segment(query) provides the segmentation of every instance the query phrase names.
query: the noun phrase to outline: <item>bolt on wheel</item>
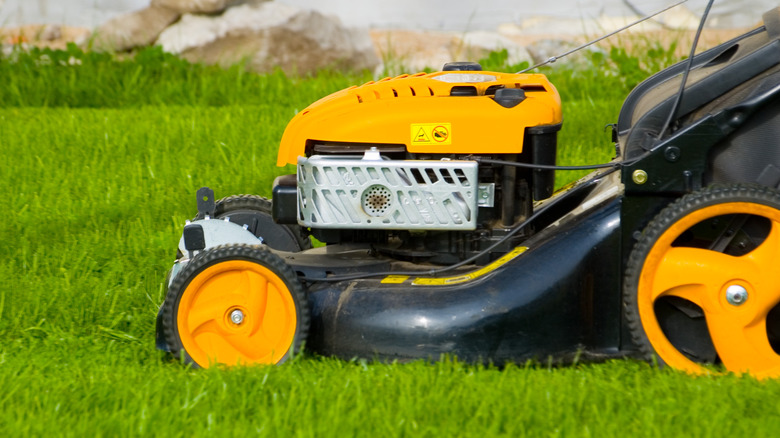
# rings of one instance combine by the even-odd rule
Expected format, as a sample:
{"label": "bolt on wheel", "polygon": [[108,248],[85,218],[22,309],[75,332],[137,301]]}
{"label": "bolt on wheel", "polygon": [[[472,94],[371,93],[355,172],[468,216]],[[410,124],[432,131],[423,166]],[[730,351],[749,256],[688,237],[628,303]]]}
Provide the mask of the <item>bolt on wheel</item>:
{"label": "bolt on wheel", "polygon": [[293,354],[299,351],[308,331],[309,311],[304,292],[294,272],[278,257],[262,246],[236,245],[225,245],[206,250],[191,260],[171,284],[164,304],[163,317],[163,332],[174,356],[183,353],[186,361],[204,367],[216,364],[234,365],[239,364],[276,364],[284,362]]}
{"label": "bolt on wheel", "polygon": [[780,253],[780,192],[759,186],[734,185],[726,187],[712,187],[684,196],[658,214],[648,226],[629,257],[623,295],[625,315],[634,341],[646,356],[654,354],[665,364],[697,374],[706,372],[705,364],[722,364],[729,371],[752,374],[757,377],[780,376],[780,278],[774,270]]}

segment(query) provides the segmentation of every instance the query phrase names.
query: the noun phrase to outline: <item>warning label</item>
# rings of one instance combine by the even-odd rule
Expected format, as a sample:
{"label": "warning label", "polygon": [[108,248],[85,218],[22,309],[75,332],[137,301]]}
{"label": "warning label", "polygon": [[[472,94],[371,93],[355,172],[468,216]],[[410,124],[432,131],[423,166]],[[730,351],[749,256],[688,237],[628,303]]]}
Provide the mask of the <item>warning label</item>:
{"label": "warning label", "polygon": [[411,141],[412,145],[447,145],[451,144],[451,123],[422,123],[420,124],[411,124]]}
{"label": "warning label", "polygon": [[440,278],[421,277],[413,280],[412,285],[417,286],[443,286],[467,282],[483,276],[496,270],[525,252],[529,247],[519,246],[492,263],[480,269],[456,277]]}
{"label": "warning label", "polygon": [[413,142],[418,143],[429,143],[430,139],[428,135],[423,128],[419,128],[416,135],[413,140]]}

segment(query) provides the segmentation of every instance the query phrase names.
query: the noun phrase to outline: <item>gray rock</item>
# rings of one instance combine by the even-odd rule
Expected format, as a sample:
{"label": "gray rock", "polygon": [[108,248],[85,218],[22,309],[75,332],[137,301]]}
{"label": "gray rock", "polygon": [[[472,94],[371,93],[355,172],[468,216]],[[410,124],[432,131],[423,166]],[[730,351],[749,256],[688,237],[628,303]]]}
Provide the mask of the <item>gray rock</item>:
{"label": "gray rock", "polygon": [[184,15],[181,20],[162,32],[157,42],[166,51],[178,54],[190,61],[224,65],[246,62],[251,69],[258,72],[267,72],[279,67],[287,72],[310,73],[322,68],[335,68],[345,70],[373,69],[379,64],[368,31],[345,28],[338,19],[310,10],[302,10],[291,6],[270,2],[257,5],[243,5],[230,8],[221,16]]}
{"label": "gray rock", "polygon": [[[565,53],[578,47],[580,45],[570,41],[552,39],[543,39],[532,43],[525,48],[530,54],[533,59],[533,64],[540,63],[546,61],[552,57],[557,57]],[[597,46],[589,46],[555,61],[554,64],[560,64],[572,67],[582,66],[587,67],[591,65],[588,60],[592,52],[601,51]]]}
{"label": "gray rock", "polygon": [[462,58],[476,61],[488,55],[491,51],[507,50],[508,57],[507,64],[512,65],[527,61],[531,61],[531,56],[527,50],[513,41],[495,32],[481,31],[466,32],[462,38],[462,44],[466,56]]}
{"label": "gray rock", "polygon": [[194,14],[207,14],[220,13],[230,7],[245,4],[258,4],[269,0],[152,0],[151,3],[152,6],[164,7],[178,12],[181,14],[193,13]]}
{"label": "gray rock", "polygon": [[549,39],[542,39],[531,44],[526,47],[527,51],[530,53],[534,63],[539,63],[547,60],[552,57],[558,56],[576,47],[576,44],[565,40]]}
{"label": "gray rock", "polygon": [[465,60],[460,57],[463,45],[459,34],[447,32],[408,30],[384,30],[374,29],[370,32],[383,63],[376,73],[383,75],[394,76],[405,73],[414,73],[429,68],[433,70],[441,69],[445,63],[457,60]]}
{"label": "gray rock", "polygon": [[180,13],[167,8],[155,6],[150,7],[137,11],[121,15],[105,23],[94,32],[91,44],[93,49],[108,51],[123,51],[138,47],[152,44],[158,37],[163,30],[180,17]]}
{"label": "gray rock", "polygon": [[57,25],[47,24],[42,27],[38,39],[41,41],[52,41],[57,40],[62,38],[62,30],[61,26]]}

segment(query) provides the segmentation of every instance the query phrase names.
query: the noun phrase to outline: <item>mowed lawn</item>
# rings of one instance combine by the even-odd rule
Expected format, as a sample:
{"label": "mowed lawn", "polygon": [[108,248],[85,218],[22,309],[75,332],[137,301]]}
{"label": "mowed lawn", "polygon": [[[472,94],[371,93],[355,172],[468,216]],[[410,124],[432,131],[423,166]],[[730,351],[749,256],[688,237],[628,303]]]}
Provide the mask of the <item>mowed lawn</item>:
{"label": "mowed lawn", "polygon": [[[195,215],[195,189],[208,184],[219,197],[243,192],[269,196],[274,176],[292,171],[275,167],[276,147],[287,120],[313,100],[345,86],[370,79],[370,75],[321,74],[310,78],[289,78],[281,74],[254,76],[236,68],[224,71],[187,64],[153,51],[125,63],[73,51],[0,59],[0,183],[4,211],[0,232],[0,436],[126,436],[130,435],[213,436],[776,436],[780,427],[780,383],[730,375],[695,377],[631,360],[550,368],[545,361],[498,368],[459,363],[455,357],[434,363],[377,363],[358,359],[348,361],[305,355],[279,367],[192,370],[154,349],[154,321],[164,293],[163,282],[185,220]],[[554,70],[549,73],[563,97],[565,124],[559,139],[561,164],[589,164],[608,161],[615,153],[603,126],[616,121],[621,100],[632,86],[603,70],[581,72]],[[583,174],[559,174],[559,186]]]}

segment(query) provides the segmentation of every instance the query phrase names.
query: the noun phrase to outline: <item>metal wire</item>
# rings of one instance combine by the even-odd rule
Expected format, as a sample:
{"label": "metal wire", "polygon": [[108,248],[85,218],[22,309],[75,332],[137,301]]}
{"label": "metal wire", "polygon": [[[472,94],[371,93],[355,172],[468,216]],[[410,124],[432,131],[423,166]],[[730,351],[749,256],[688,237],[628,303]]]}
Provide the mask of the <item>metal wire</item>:
{"label": "metal wire", "polygon": [[569,55],[596,43],[623,31],[627,29],[654,17],[668,10],[686,2],[688,0],[683,0],[642,18],[634,22],[614,31],[600,37],[585,44],[570,50],[560,55],[551,57],[544,61],[535,65],[520,71],[516,73],[520,74],[557,61],[559,59]]}
{"label": "metal wire", "polygon": [[[344,275],[336,275],[324,278],[298,277],[302,280],[311,283],[322,282],[336,282],[363,279],[393,275],[402,275],[415,276],[424,275],[435,276],[472,263],[505,242],[531,223],[541,215],[566,198],[562,196],[536,211],[524,221],[512,228],[510,232],[500,239],[486,248],[472,256],[457,263],[440,268],[433,269],[426,271],[390,271]],[[630,165],[647,156],[649,151],[629,161],[605,163],[590,165],[563,166],[526,163],[469,156],[468,159],[487,164],[496,164],[535,169],[550,170],[587,170],[607,168],[611,168],[601,176],[605,176],[625,166]],[[683,75],[681,87],[663,130],[658,138],[662,137],[671,121],[679,106],[695,52],[698,41],[708,14],[714,0],[710,0],[704,12],[691,49],[688,66]],[[523,73],[553,62],[651,18],[674,7],[686,2],[688,0],[682,0],[606,35],[533,66],[519,72]]]}
{"label": "metal wire", "polygon": [[[552,208],[566,198],[565,195],[553,200],[548,204],[536,211],[524,221],[512,228],[505,236],[481,251],[472,256],[457,263],[440,268],[423,271],[388,271],[372,273],[366,273],[346,275],[336,275],[324,278],[314,278],[303,276],[299,277],[301,280],[312,283],[319,282],[336,282],[363,279],[393,275],[417,276],[424,275],[434,276],[451,271],[460,267],[474,262],[505,242],[531,223],[544,213]],[[602,177],[608,175],[617,170],[617,167],[605,172],[601,175]]]}
{"label": "metal wire", "polygon": [[657,137],[658,140],[662,139],[664,135],[670,126],[680,106],[685,87],[690,71],[692,68],[695,52],[698,42],[700,36],[706,21],[709,12],[715,0],[709,0],[701,19],[693,41],[686,68],[683,73],[679,90],[677,94],[672,108],[665,122],[661,131]]}
{"label": "metal wire", "polygon": [[473,156],[468,158],[481,163],[506,165],[515,167],[535,169],[546,170],[559,170],[563,171],[576,170],[589,170],[605,168],[617,168],[622,166],[622,163],[618,162],[613,162],[600,164],[567,166],[547,165],[500,160],[484,158],[476,156]]}

